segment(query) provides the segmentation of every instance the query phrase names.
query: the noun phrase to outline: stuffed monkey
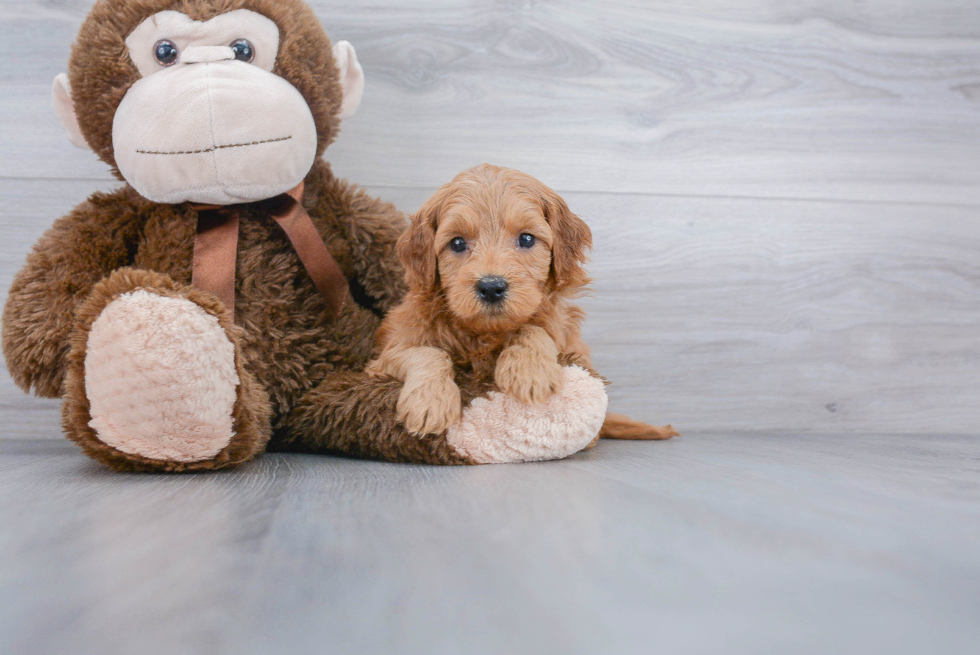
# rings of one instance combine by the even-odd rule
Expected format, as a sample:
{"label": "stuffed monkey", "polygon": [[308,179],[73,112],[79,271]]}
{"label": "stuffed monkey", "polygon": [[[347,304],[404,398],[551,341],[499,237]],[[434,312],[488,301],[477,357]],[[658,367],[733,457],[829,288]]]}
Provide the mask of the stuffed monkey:
{"label": "stuffed monkey", "polygon": [[[605,415],[606,396],[598,381],[561,416],[531,406],[516,410],[484,387],[464,388],[464,400],[483,399],[465,410],[458,434],[471,435],[464,444],[450,435],[408,436],[393,418],[398,384],[364,375],[380,320],[404,295],[403,273],[394,245],[408,223],[395,208],[334,177],[321,155],[336,135],[340,121],[356,111],[363,89],[363,74],[352,47],[344,41],[332,46],[311,8],[299,0],[99,0],[84,22],[72,51],[68,74],[54,81],[55,109],[73,144],[93,149],[125,185],[113,193],[97,193],[54,224],[38,243],[13,283],[3,315],[3,352],[15,383],[41,397],[62,397],[64,432],[92,457],[120,471],[196,471],[222,468],[248,461],[268,447],[309,452],[334,451],[387,460],[455,464],[553,459],[574,453],[592,442]],[[490,424],[498,426],[491,443],[471,437]],[[510,423],[533,429],[499,430]]]}

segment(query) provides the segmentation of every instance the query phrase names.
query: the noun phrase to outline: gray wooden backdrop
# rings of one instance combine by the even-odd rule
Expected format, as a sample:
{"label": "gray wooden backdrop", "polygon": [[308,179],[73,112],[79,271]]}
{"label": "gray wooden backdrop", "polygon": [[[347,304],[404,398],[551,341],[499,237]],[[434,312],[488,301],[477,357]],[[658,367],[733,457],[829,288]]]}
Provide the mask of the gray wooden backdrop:
{"label": "gray wooden backdrop", "polygon": [[[973,433],[980,431],[980,4],[974,0],[664,0],[546,0],[313,2],[332,37],[353,42],[369,79],[364,104],[326,155],[338,172],[410,212],[457,171],[484,161],[524,169],[560,191],[597,234],[587,332],[599,369],[613,380],[612,407],[648,420],[670,422],[684,431],[791,431],[795,433]],[[1,0],[0,5],[0,301],[33,242],[53,221],[92,192],[116,184],[93,155],[70,147],[50,109],[50,81],[65,67],[71,41],[91,2],[84,0]],[[0,438],[58,438],[57,403],[25,397],[4,374],[0,375]]]}

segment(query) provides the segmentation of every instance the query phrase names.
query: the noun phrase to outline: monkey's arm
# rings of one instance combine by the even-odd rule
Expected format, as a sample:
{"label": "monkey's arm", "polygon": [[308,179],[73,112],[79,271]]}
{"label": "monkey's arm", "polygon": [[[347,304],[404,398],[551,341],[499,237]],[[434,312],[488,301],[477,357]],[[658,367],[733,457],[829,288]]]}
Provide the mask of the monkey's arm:
{"label": "monkey's arm", "polygon": [[131,205],[124,202],[121,191],[113,194],[97,194],[54,223],[34,247],[23,268],[14,279],[3,313],[2,326],[3,352],[10,375],[20,387],[42,397],[60,396],[76,307],[85,300],[93,286],[114,270],[131,263],[139,236],[141,223]]}
{"label": "monkey's arm", "polygon": [[326,162],[320,162],[307,179],[308,194],[315,195],[315,204],[309,213],[329,244],[332,232],[339,232],[339,236],[345,240],[349,251],[346,257],[337,260],[352,279],[352,289],[358,301],[380,314],[384,315],[400,302],[405,294],[404,270],[398,259],[396,248],[397,241],[408,225],[407,217],[391,204],[372,197],[356,186],[333,177]]}
{"label": "monkey's arm", "polygon": [[[548,403],[539,406],[518,402],[504,394],[496,393],[481,371],[456,368],[454,378],[451,358],[442,349],[428,347],[409,329],[394,334],[383,325],[378,337],[383,346],[382,356],[363,373],[343,372],[331,376],[301,399],[279,429],[286,436],[277,447],[308,452],[339,451],[363,457],[432,464],[468,464],[531,461],[562,458],[587,447],[596,437],[607,407],[602,381],[592,373],[576,367],[560,368],[555,360],[550,363],[564,375],[560,390]],[[466,408],[446,431],[413,430],[411,422],[401,418],[405,397],[427,411],[436,402],[436,414],[450,406],[458,411],[464,402]],[[558,356],[554,341],[543,331],[532,330],[521,338],[523,347],[544,349],[553,361]],[[396,308],[386,323],[390,327],[401,308]],[[417,396],[410,395],[413,388],[419,392]],[[442,393],[448,387],[455,393]]]}
{"label": "monkey's arm", "polygon": [[278,448],[307,452],[339,451],[357,456],[404,462],[436,464],[478,464],[546,460],[566,457],[587,447],[596,437],[606,411],[606,398],[601,380],[580,369],[568,367],[561,391],[546,405],[530,405],[517,402],[504,394],[496,393],[480,376],[457,371],[456,381],[467,408],[463,413],[460,422],[442,434],[413,435],[397,420],[395,407],[405,385],[391,377],[371,377],[367,373],[343,372],[331,376],[305,396],[285,419],[279,429],[288,437],[277,444]]}
{"label": "monkey's arm", "polygon": [[351,215],[347,224],[349,241],[352,248],[352,265],[355,282],[373,302],[373,309],[386,314],[401,301],[406,291],[404,280],[404,270],[396,254],[396,243],[407,224],[405,216],[392,205],[360,193],[351,204]]}

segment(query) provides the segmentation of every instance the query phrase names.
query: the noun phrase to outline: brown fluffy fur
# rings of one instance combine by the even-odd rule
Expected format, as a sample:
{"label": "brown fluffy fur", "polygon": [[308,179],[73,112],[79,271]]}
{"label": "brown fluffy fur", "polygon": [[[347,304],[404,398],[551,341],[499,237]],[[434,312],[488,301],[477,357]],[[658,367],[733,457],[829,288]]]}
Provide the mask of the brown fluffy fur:
{"label": "brown fluffy fur", "polygon": [[[165,276],[149,271],[125,268],[118,270],[95,286],[88,298],[77,311],[64,387],[63,426],[68,437],[80,445],[92,457],[101,460],[116,470],[173,472],[216,469],[244,462],[266,446],[270,437],[270,408],[268,396],[244,367],[240,344],[241,329],[234,324],[228,311],[210,295],[177,283]],[[120,453],[99,440],[90,425],[89,402],[85,390],[84,368],[89,332],[102,310],[121,295],[140,289],[147,289],[160,296],[187,298],[216,318],[235,346],[236,369],[240,379],[239,396],[233,410],[233,427],[236,437],[214,458],[205,462],[189,463],[154,460],[136,455]]]}
{"label": "brown fluffy fur", "polygon": [[[3,314],[3,351],[10,374],[19,386],[42,397],[65,397],[63,420],[66,433],[92,457],[120,471],[190,471],[216,469],[246,461],[267,447],[311,452],[338,451],[364,457],[441,464],[473,464],[456,453],[441,435],[419,439],[408,434],[395,417],[396,384],[363,374],[381,318],[402,300],[406,288],[395,245],[407,225],[402,213],[332,175],[328,164],[319,159],[306,178],[304,206],[349,282],[353,301],[334,319],[280,227],[256,204],[243,206],[236,275],[236,326],[217,297],[190,287],[197,213],[190,205],[159,205],[140,197],[129,185],[111,193],[98,193],[56,222],[38,242],[11,287]],[[99,312],[119,295],[137,289],[189,299],[217,318],[234,346],[241,385],[233,416],[236,433],[228,447],[211,460],[186,465],[120,453],[99,441],[91,428],[84,382],[84,362],[88,333]],[[99,0],[82,26],[68,69],[81,132],[103,160],[115,169],[110,129],[117,106],[139,75],[125,53],[124,39],[143,19],[161,10],[175,9],[201,21],[233,9],[247,8],[267,16],[280,25],[281,45],[275,71],[299,90],[310,105],[318,130],[320,154],[336,135],[342,93],[329,42],[312,10],[300,0]],[[480,369],[456,370],[463,403],[493,390]],[[555,285],[575,284],[575,252],[555,251]]]}
{"label": "brown fluffy fur", "polygon": [[[559,390],[562,378],[560,361],[590,368],[589,350],[580,336],[583,311],[571,302],[589,282],[583,266],[593,241],[588,226],[570,211],[563,198],[534,178],[521,172],[485,164],[464,172],[442,188],[417,212],[407,233],[399,240],[399,254],[407,272],[409,291],[404,302],[390,313],[378,333],[379,358],[368,367],[369,374],[389,376],[405,383],[398,401],[398,418],[412,434],[440,433],[461,417],[461,395],[454,378],[457,369],[472,370],[475,376],[523,402],[541,403]],[[663,439],[676,435],[671,427],[658,428],[610,414],[599,436],[610,438]],[[475,286],[484,277],[501,277],[509,283],[505,301],[491,305],[480,300]],[[532,247],[520,248],[518,239],[524,233],[537,239]],[[465,239],[466,250],[458,253],[449,248],[454,239]]]}
{"label": "brown fluffy fur", "polygon": [[[64,422],[66,433],[92,456],[118,470],[208,470],[245,461],[269,446],[310,451],[335,450],[390,459],[443,463],[466,463],[450,453],[445,440],[427,450],[393,442],[414,440],[397,427],[393,410],[373,381],[363,378],[362,405],[352,407],[349,371],[360,371],[368,361],[380,318],[400,301],[406,289],[394,246],[408,222],[393,206],[371,198],[352,185],[333,176],[328,165],[319,159],[306,178],[305,207],[351,286],[353,299],[334,319],[280,227],[256,204],[243,206],[236,276],[236,328],[217,298],[190,288],[194,237],[199,215],[190,205],[161,205],[144,199],[128,186],[108,194],[98,193],[59,220],[39,241],[12,285],[3,314],[3,353],[16,384],[43,397],[65,396]],[[230,446],[213,460],[185,465],[150,460],[118,452],[99,442],[91,429],[82,376],[87,333],[98,313],[117,295],[137,288],[190,299],[218,318],[236,347],[236,359],[242,383],[234,414],[236,434]],[[327,38],[309,7],[297,0],[101,0],[83,25],[69,65],[74,98],[83,133],[102,158],[112,166],[111,129],[113,113],[138,74],[124,53],[124,37],[147,16],[164,9],[176,9],[200,20],[237,8],[254,9],[279,23],[283,41],[275,70],[303,92],[315,115],[321,153],[335,136],[342,93]],[[388,422],[387,441],[356,427],[363,411]],[[326,434],[341,425],[350,432]]]}

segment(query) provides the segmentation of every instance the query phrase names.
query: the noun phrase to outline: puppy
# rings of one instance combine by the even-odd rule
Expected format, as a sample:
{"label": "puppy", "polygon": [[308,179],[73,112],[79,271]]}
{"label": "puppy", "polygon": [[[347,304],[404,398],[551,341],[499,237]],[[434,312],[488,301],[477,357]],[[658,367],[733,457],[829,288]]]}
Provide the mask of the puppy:
{"label": "puppy", "polygon": [[[493,382],[503,392],[525,403],[543,403],[561,388],[564,364],[590,368],[589,350],[579,334],[584,312],[571,302],[590,281],[582,267],[593,240],[588,226],[570,211],[563,199],[536,179],[515,170],[485,164],[462,173],[436,193],[412,219],[411,225],[398,243],[398,254],[405,268],[409,291],[403,303],[389,313],[378,332],[379,357],[367,367],[370,375],[388,375],[404,383],[397,405],[397,419],[413,434],[439,434],[461,418],[462,395],[454,379],[454,370],[465,370]],[[657,428],[609,413],[599,437],[626,439],[666,439],[676,435],[671,427]]]}

